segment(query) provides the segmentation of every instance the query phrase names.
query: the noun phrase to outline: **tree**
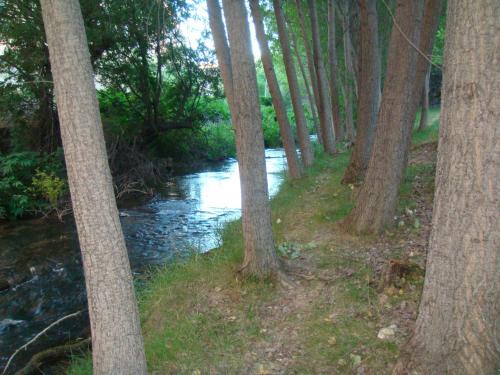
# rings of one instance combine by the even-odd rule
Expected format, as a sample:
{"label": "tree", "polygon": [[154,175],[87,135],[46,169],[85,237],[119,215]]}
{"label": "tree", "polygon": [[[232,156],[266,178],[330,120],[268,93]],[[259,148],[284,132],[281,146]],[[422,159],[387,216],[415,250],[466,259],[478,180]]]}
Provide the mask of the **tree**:
{"label": "tree", "polygon": [[303,163],[307,167],[313,164],[314,158],[305,116],[303,107],[295,68],[285,19],[281,5],[280,0],[273,0],[274,11],[278,30],[279,40],[283,55],[284,64],[288,82],[296,122],[297,126],[297,130]]}
{"label": "tree", "polygon": [[429,104],[430,71],[430,65],[427,72],[425,76],[424,86],[422,91],[421,104],[421,112],[418,129],[420,131],[424,130],[426,128],[428,120]]}
{"label": "tree", "polygon": [[337,76],[338,72],[338,68],[336,46],[336,33],[335,10],[334,0],[328,0],[328,50],[329,72],[329,84],[331,104],[334,127],[335,127],[335,135],[338,140],[343,140],[345,136],[343,125],[341,121],[338,90],[339,85]]}
{"label": "tree", "polygon": [[69,184],[84,266],[93,348],[94,374],[147,374],[143,344],[130,267],[115,200],[107,157],[86,36],[78,0],[41,0],[42,11],[49,51],[61,128],[61,134],[65,155]]}
{"label": "tree", "polygon": [[322,57],[321,50],[316,4],[316,0],[308,0],[309,12],[311,27],[314,65],[316,72],[318,87],[319,109],[320,124],[322,131],[323,141],[323,145],[326,152],[331,155],[335,154],[336,150],[335,139],[335,135],[333,126],[331,102],[327,83],[327,79]]}
{"label": "tree", "polygon": [[498,120],[500,116],[500,76],[497,63],[500,59],[498,24],[498,3],[494,0],[451,0],[448,4],[443,90],[443,105],[441,119],[432,228],[429,244],[425,282],[414,334],[402,353],[393,374],[463,374],[486,375],[498,373],[500,357],[498,315],[500,265],[499,260],[500,241],[498,228],[499,182],[499,161]]}
{"label": "tree", "polygon": [[381,65],[378,31],[378,21],[376,4],[376,0],[360,0],[360,54],[361,58],[360,71],[360,85],[363,89],[358,92],[358,107],[357,130],[355,142],[349,163],[343,178],[343,183],[352,183],[362,180],[370,158],[374,138],[378,112],[380,103]]}
{"label": "tree", "polygon": [[420,82],[418,94],[420,94],[425,70],[420,70],[417,64],[417,45],[420,51],[427,51],[429,40],[433,38],[432,32],[433,28],[430,19],[434,20],[435,4],[438,0],[425,0],[425,21],[421,29],[424,0],[408,2],[398,1],[389,50],[387,75],[385,80],[381,106],[379,111],[373,148],[366,177],[357,197],[355,207],[345,222],[349,230],[356,232],[379,232],[387,225],[392,223],[396,207],[400,184],[406,168],[409,147],[418,97],[415,101],[415,86]]}
{"label": "tree", "polygon": [[264,26],[258,0],[250,0],[250,6],[256,32],[257,39],[261,50],[261,59],[268,84],[280,131],[287,160],[288,170],[290,177],[294,179],[302,177],[303,173],[296,151],[295,143],[281,92],[273,65],[271,52],[268,45],[267,37],[265,33]]}
{"label": "tree", "polygon": [[355,138],[355,131],[353,119],[353,107],[352,109],[353,96],[352,83],[356,88],[356,75],[353,60],[353,48],[351,38],[351,25],[350,20],[351,16],[349,3],[345,1],[343,8],[342,17],[343,23],[343,38],[344,54],[345,70],[343,86],[344,99],[345,117],[346,136],[349,141],[354,142]]}
{"label": "tree", "polygon": [[[315,102],[316,98],[316,95],[313,95],[305,69],[304,65],[299,49],[296,36],[289,27],[290,31],[292,47],[295,53],[296,59],[303,79],[304,85],[308,99],[315,130],[317,134],[319,142],[322,143],[321,133],[318,126],[317,107]],[[315,80],[311,77],[311,84],[314,84]]]}
{"label": "tree", "polygon": [[245,5],[243,0],[223,0],[224,14],[227,27],[227,39],[225,33],[220,6],[217,0],[207,0],[208,11],[218,57],[219,65],[223,74],[226,93],[232,97],[228,99],[234,128],[236,132],[236,144],[240,176],[242,208],[242,222],[245,254],[243,265],[241,269],[244,274],[253,276],[262,279],[276,274],[278,270],[278,264],[274,249],[267,181],[263,135],[255,66],[251,50],[250,34]]}
{"label": "tree", "polygon": [[[320,112],[320,102],[318,86],[316,70],[314,64],[314,59],[307,32],[304,16],[302,9],[300,0],[296,0],[296,6],[297,14],[300,26],[304,48],[306,53],[307,64],[312,87],[312,91],[314,95],[314,100],[316,108],[316,112],[319,118]],[[323,144],[323,136],[320,124],[318,134],[318,138],[321,144]],[[298,43],[294,43],[297,45],[298,49]],[[292,31],[292,36],[294,35]]]}

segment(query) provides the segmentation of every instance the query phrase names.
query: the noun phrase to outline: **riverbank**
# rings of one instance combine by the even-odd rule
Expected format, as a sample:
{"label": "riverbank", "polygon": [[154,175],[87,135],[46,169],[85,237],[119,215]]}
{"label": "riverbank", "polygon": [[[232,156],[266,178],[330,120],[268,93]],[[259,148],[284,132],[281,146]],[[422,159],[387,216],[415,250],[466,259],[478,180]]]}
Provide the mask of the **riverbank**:
{"label": "riverbank", "polygon": [[[305,179],[295,182],[286,182],[272,202],[274,231],[278,248],[289,268],[293,287],[239,279],[236,272],[242,258],[242,242],[239,221],[228,224],[221,233],[222,246],[208,255],[195,255],[187,262],[162,267],[151,274],[146,287],[139,292],[142,323],[150,372],[160,374],[308,374],[331,373],[388,374],[398,355],[399,347],[408,338],[416,314],[423,278],[426,244],[430,229],[437,133],[437,112],[432,112],[431,127],[414,135],[409,168],[402,188],[396,226],[379,237],[356,237],[344,234],[338,223],[351,210],[354,187],[339,184],[350,155],[344,153],[334,158],[321,155]],[[88,357],[76,357],[68,371],[72,375],[91,374],[91,363]],[[402,270],[391,274],[390,261],[405,265]]]}

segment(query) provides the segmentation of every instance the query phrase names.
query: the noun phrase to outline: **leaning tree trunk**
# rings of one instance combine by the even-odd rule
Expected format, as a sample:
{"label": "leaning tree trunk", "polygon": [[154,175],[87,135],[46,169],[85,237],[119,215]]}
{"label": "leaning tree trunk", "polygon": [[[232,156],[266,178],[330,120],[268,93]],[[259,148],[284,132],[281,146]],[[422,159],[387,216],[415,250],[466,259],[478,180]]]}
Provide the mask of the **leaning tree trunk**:
{"label": "leaning tree trunk", "polygon": [[298,82],[288,35],[285,18],[281,7],[280,0],[273,0],[274,11],[277,25],[280,44],[282,49],[285,68],[288,81],[291,99],[297,126],[297,130],[303,163],[307,167],[313,165],[314,157],[312,147],[302,104]]}
{"label": "leaning tree trunk", "polygon": [[500,116],[500,74],[498,69],[500,58],[498,23],[499,8],[497,0],[449,0],[448,6],[443,87],[443,106],[439,142],[432,229],[429,245],[425,283],[414,335],[404,349],[393,374],[464,375],[496,375],[500,367],[499,325],[500,277],[500,237],[498,211],[500,145],[498,135],[498,120]]}
{"label": "leaning tree trunk", "polygon": [[[223,21],[222,12],[219,0],[207,0],[207,5],[210,27],[217,57],[219,63],[219,67],[227,100],[230,108],[232,107],[233,94],[232,89],[233,84],[232,81],[233,77],[232,72],[230,51],[225,28]],[[234,118],[232,122],[234,127],[235,125]]]}
{"label": "leaning tree trunk", "polygon": [[297,155],[295,143],[280,88],[275,72],[270,49],[269,49],[267,37],[265,33],[264,26],[258,0],[250,0],[250,6],[256,32],[257,39],[261,50],[261,58],[272,99],[273,104],[278,122],[287,160],[288,170],[289,175],[293,180],[303,176],[303,171]]}
{"label": "leaning tree trunk", "polygon": [[337,78],[338,70],[336,44],[336,32],[335,11],[334,0],[328,0],[328,57],[330,73],[329,78],[329,84],[331,104],[333,119],[335,130],[335,135],[338,140],[343,140],[345,136],[344,128],[341,120],[339,103],[338,76]]}
{"label": "leaning tree trunk", "polygon": [[262,279],[274,275],[278,270],[278,265],[275,253],[271,222],[271,214],[269,202],[262,123],[257,85],[256,72],[251,47],[250,33],[245,5],[243,0],[223,0],[224,16],[228,31],[229,47],[232,71],[232,82],[230,91],[234,97],[230,100],[232,117],[235,123],[237,154],[238,158],[241,188],[243,234],[244,242],[244,262],[242,268],[244,274]]}
{"label": "leaning tree trunk", "polygon": [[360,0],[360,55],[361,59],[360,70],[360,85],[363,89],[358,92],[358,107],[357,130],[355,142],[350,161],[343,178],[343,183],[354,183],[360,181],[364,176],[371,154],[380,102],[381,72],[381,63],[378,32],[378,21],[376,4],[376,0]]}
{"label": "leaning tree trunk", "polygon": [[418,129],[419,131],[423,131],[426,128],[428,120],[429,104],[429,99],[430,69],[430,65],[425,76],[424,87],[422,91],[421,106],[421,114]]}
{"label": "leaning tree trunk", "polygon": [[[434,13],[439,12],[439,0],[425,0],[425,12],[423,12],[423,0],[409,2],[399,0],[397,7],[395,24],[392,31],[388,62],[387,76],[385,81],[381,107],[378,116],[376,133],[372,152],[366,177],[356,201],[356,207],[346,221],[349,230],[356,232],[379,232],[387,225],[393,222],[400,184],[406,168],[409,147],[416,109],[415,87],[423,81],[425,71],[417,60],[417,49],[412,45],[417,45],[424,54],[429,50],[438,18]],[[424,17],[423,28],[420,27],[423,13]]]}
{"label": "leaning tree trunk", "polygon": [[92,338],[94,374],[147,374],[143,344],[130,267],[115,200],[107,157],[93,75],[81,11],[77,0],[41,0],[43,17],[50,54],[61,131],[74,214],[78,232],[84,267]]}
{"label": "leaning tree trunk", "polygon": [[318,86],[319,110],[320,123],[323,140],[323,146],[326,153],[333,155],[336,153],[335,135],[333,125],[331,104],[326,74],[322,58],[318,24],[317,17],[316,0],[308,0],[309,11],[311,26],[314,64]]}

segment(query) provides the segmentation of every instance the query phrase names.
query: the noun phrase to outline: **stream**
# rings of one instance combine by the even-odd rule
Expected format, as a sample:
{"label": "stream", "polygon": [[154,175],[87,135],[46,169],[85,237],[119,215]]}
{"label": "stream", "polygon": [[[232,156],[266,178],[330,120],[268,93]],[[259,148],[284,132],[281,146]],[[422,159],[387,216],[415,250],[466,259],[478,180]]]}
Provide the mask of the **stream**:
{"label": "stream", "polygon": [[[86,298],[81,260],[74,221],[68,216],[63,223],[53,219],[43,219],[5,223],[0,226],[0,370],[12,353],[57,319],[85,308]],[[205,252],[220,245],[219,230],[224,223],[240,216],[240,191],[238,165],[236,159],[231,159],[194,170],[177,171],[166,180],[163,193],[143,204],[119,210],[133,274],[137,276],[152,267],[174,261],[193,251]],[[49,347],[59,345],[88,333],[88,320],[87,315],[66,320],[49,331],[20,353],[9,367],[10,371],[21,368],[34,354]],[[269,149],[265,151],[270,196],[276,195],[283,180],[287,162],[282,149]]]}

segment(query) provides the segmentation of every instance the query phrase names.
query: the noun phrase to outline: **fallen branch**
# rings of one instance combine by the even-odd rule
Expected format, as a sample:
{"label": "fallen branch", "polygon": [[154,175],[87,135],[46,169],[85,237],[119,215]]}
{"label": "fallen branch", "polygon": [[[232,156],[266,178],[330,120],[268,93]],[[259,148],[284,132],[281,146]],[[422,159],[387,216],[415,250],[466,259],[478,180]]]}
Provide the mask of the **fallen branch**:
{"label": "fallen branch", "polygon": [[25,367],[15,373],[15,375],[28,375],[39,369],[48,360],[54,360],[65,357],[69,354],[87,348],[91,344],[91,340],[92,339],[89,338],[70,344],[63,345],[51,348],[38,353],[34,355]]}
{"label": "fallen branch", "polygon": [[3,370],[2,375],[6,374],[6,372],[11,363],[14,358],[20,351],[25,350],[28,346],[34,342],[45,333],[53,327],[63,321],[76,316],[80,315],[84,310],[80,310],[80,311],[67,315],[59,319],[51,324],[43,330],[36,335],[35,337],[19,348],[10,356]]}

